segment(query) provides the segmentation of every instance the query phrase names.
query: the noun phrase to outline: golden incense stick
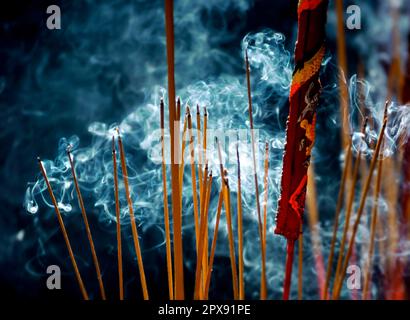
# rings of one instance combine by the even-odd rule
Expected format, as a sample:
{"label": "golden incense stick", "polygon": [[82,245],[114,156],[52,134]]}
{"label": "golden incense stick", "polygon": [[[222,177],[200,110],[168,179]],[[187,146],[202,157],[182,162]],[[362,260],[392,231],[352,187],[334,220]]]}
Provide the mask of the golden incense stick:
{"label": "golden incense stick", "polygon": [[223,198],[223,194],[222,189],[219,194],[219,196],[217,208],[216,220],[214,230],[213,239],[211,247],[211,251],[209,259],[208,269],[204,292],[204,298],[208,300],[211,276],[213,268],[214,257],[216,248],[216,245],[219,227],[220,219],[222,208]]}
{"label": "golden incense stick", "polygon": [[45,169],[40,158],[38,158],[38,163],[42,174],[48,189],[57,217],[60,226],[69,254],[74,270],[76,277],[78,283],[84,300],[89,300],[89,298],[85,287],[79,271],[69,239],[58,205],[56,198],[55,198],[53,190],[47,176],[46,170]]}
{"label": "golden incense stick", "polygon": [[179,155],[179,134],[174,134],[179,132],[179,120],[176,116],[175,85],[175,78],[174,73],[175,69],[174,52],[174,32],[173,9],[173,0],[165,0],[165,14],[166,36],[168,76],[169,117],[170,135],[171,140],[170,144],[171,152],[171,175],[172,197],[172,210],[174,230],[174,254],[175,292],[174,297],[179,300],[184,299],[184,278],[183,255],[182,228],[182,219],[180,203],[179,186],[179,165],[175,158]]}
{"label": "golden incense stick", "polygon": [[168,202],[168,197],[166,175],[165,147],[164,134],[165,136],[164,127],[165,129],[164,120],[164,103],[161,98],[160,105],[160,116],[161,138],[161,145],[162,167],[163,193],[164,211],[165,237],[166,235],[166,249],[167,271],[168,279],[169,299],[172,300],[174,299],[174,291],[172,263],[171,242],[171,236],[169,215]]}
{"label": "golden incense stick", "polygon": [[131,197],[129,186],[127,168],[124,147],[122,141],[122,139],[119,133],[119,131],[117,128],[118,136],[118,142],[120,154],[121,166],[123,176],[123,180],[125,188],[126,197],[128,205],[129,210],[132,233],[135,251],[136,253],[140,277],[144,300],[149,300],[149,296],[146,281],[145,273],[144,268],[140,246],[138,237],[138,233],[136,225],[134,213],[133,204]]}
{"label": "golden incense stick", "polygon": [[243,249],[243,229],[242,207],[241,184],[240,160],[239,153],[239,143],[236,147],[237,159],[237,164],[238,168],[237,172],[238,178],[237,203],[237,210],[238,232],[238,254],[239,276],[239,300],[245,300],[244,276],[244,272]]}
{"label": "golden incense stick", "polygon": [[117,253],[118,265],[119,287],[119,295],[120,301],[124,299],[123,271],[122,254],[121,228],[120,213],[119,191],[118,184],[118,174],[117,165],[116,152],[114,136],[112,138],[112,153],[113,167],[114,189],[115,204],[116,220],[117,226],[116,230],[117,236]]}
{"label": "golden incense stick", "polygon": [[74,160],[71,153],[70,146],[67,149],[67,154],[69,161],[72,175],[74,183],[79,205],[81,210],[83,220],[92,255],[92,257],[96,272],[99,285],[100,292],[102,300],[106,300],[106,296],[99,264],[98,258],[96,252],[95,247],[90,228],[85,208],[80,188],[79,187],[74,165]]}

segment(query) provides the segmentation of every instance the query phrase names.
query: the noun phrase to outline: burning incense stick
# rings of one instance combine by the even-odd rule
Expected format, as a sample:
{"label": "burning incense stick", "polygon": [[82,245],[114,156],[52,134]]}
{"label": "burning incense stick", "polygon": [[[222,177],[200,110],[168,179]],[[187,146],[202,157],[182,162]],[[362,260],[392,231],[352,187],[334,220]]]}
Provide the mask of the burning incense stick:
{"label": "burning incense stick", "polygon": [[[355,197],[355,191],[358,178],[362,152],[362,148],[359,149],[354,166],[352,177],[352,181],[346,211],[345,223],[341,240],[338,258],[335,276],[333,291],[335,290],[337,285],[338,279],[341,275],[340,273],[342,265],[344,251],[347,237],[350,226],[350,222],[351,214]],[[365,139],[366,129],[368,121],[366,117],[363,123],[362,130],[363,139]]]}
{"label": "burning incense stick", "polygon": [[[203,150],[204,160],[206,164],[207,162],[207,156],[206,152],[207,142],[207,128],[208,116],[207,109],[208,108],[204,107],[204,117],[203,124],[204,122],[203,129]],[[204,268],[205,272],[203,274],[204,278],[203,281],[205,284],[206,280],[207,268],[208,267],[207,262],[208,264],[208,252],[209,250],[208,245],[208,241],[205,242],[205,246],[204,255],[205,253],[204,259],[205,263]],[[209,238],[208,232],[208,228],[206,228],[205,235],[205,239]]]}
{"label": "burning incense stick", "polygon": [[232,279],[234,299],[239,299],[238,284],[238,277],[237,272],[235,252],[234,239],[232,225],[231,211],[230,202],[230,192],[229,183],[227,175],[227,171],[223,165],[221,147],[219,142],[217,138],[215,138],[218,150],[218,156],[220,164],[221,184],[222,184],[221,189],[223,193],[224,204],[226,215],[227,226],[229,245],[230,257],[231,263]]}
{"label": "burning incense stick", "polygon": [[194,214],[194,219],[196,246],[197,251],[198,249],[199,233],[199,223],[198,219],[199,219],[198,199],[196,181],[195,155],[194,142],[193,134],[192,129],[192,123],[191,114],[188,106],[187,111],[188,130],[189,138],[189,148],[190,156],[191,174],[192,194],[193,198]]}
{"label": "burning incense stick", "polygon": [[262,240],[262,258],[264,262],[262,264],[261,281],[260,296],[261,300],[266,300],[267,296],[267,289],[266,266],[266,237],[267,229],[266,231],[267,225],[267,213],[268,191],[268,181],[269,159],[269,144],[267,141],[265,144],[264,174],[264,189],[263,212],[263,217]]}
{"label": "burning incense stick", "polygon": [[279,199],[275,233],[282,235],[288,240],[285,277],[283,295],[284,300],[289,299],[294,248],[295,241],[299,238],[301,221],[304,212],[307,183],[307,171],[315,138],[316,108],[319,102],[321,87],[319,76],[320,67],[325,53],[325,29],[328,0],[314,1],[300,0],[298,8],[298,34],[295,52],[295,66],[290,93],[290,106],[286,132],[286,144],[283,159],[283,166],[281,182],[281,194]]}
{"label": "burning incense stick", "polygon": [[251,93],[250,72],[250,68],[247,50],[245,50],[245,57],[246,77],[247,85],[248,105],[248,109],[250,126],[251,134],[252,154],[253,166],[253,170],[255,189],[256,206],[257,210],[258,226],[261,250],[261,266],[262,264],[261,273],[261,278],[264,283],[261,283],[261,297],[266,294],[262,291],[266,291],[266,262],[264,257],[263,240],[263,230],[260,206],[259,197],[259,187],[258,183],[256,157],[255,143],[254,130],[253,120],[252,97]]}
{"label": "burning incense stick", "polygon": [[172,264],[171,241],[169,216],[168,201],[168,197],[166,175],[165,146],[164,127],[164,103],[161,98],[160,105],[160,116],[161,138],[161,146],[162,168],[163,194],[164,210],[164,221],[165,227],[166,245],[166,249],[167,271],[168,279],[169,299],[172,300],[174,299],[174,292],[173,275]]}
{"label": "burning incense stick", "polygon": [[386,102],[383,124],[378,138],[376,147],[370,165],[369,170],[364,189],[363,189],[359,207],[356,218],[355,223],[353,227],[351,236],[347,252],[343,262],[343,267],[342,267],[339,279],[336,278],[335,281],[337,281],[335,289],[333,293],[333,299],[338,299],[339,298],[349,261],[354,247],[356,234],[359,226],[361,217],[363,212],[368,192],[377,160],[379,155],[387,123],[387,118],[388,102]]}
{"label": "burning incense stick", "polygon": [[89,298],[85,287],[78,268],[72,249],[68,236],[61,214],[58,205],[56,198],[55,198],[53,190],[50,183],[45,169],[40,158],[38,156],[38,162],[41,173],[44,179],[47,186],[48,191],[53,204],[62,233],[65,241],[74,270],[78,284],[84,300],[89,300]]}
{"label": "burning incense stick", "polygon": [[[183,256],[182,229],[182,219],[180,203],[179,186],[179,166],[176,161],[176,157],[179,153],[179,136],[174,134],[179,131],[179,121],[175,123],[176,117],[175,97],[174,56],[174,32],[173,9],[173,0],[165,0],[165,13],[166,35],[167,58],[168,72],[168,87],[169,109],[169,117],[170,135],[171,141],[170,145],[171,151],[171,173],[172,195],[172,210],[174,229],[174,250],[175,294],[175,298],[179,300],[184,298],[184,279]],[[178,130],[174,130],[176,126]]]}
{"label": "burning incense stick", "polygon": [[69,160],[71,171],[74,183],[79,205],[81,210],[82,215],[84,224],[92,255],[92,257],[96,272],[100,290],[101,298],[106,301],[106,296],[99,264],[98,258],[96,252],[95,247],[90,228],[85,208],[80,188],[78,182],[77,177],[75,172],[74,161],[70,150],[71,146],[69,146],[66,151],[67,151],[67,155]]}
{"label": "burning incense stick", "polygon": [[183,181],[184,167],[185,163],[184,159],[186,143],[187,125],[187,116],[189,109],[188,111],[188,107],[186,110],[186,114],[184,118],[183,129],[182,143],[181,154],[181,161],[179,167],[179,177],[180,191],[180,195],[181,207],[182,205],[182,197]]}
{"label": "burning incense stick", "polygon": [[128,205],[129,210],[132,233],[135,251],[136,253],[140,277],[144,300],[148,300],[149,296],[147,287],[145,274],[142,256],[138,237],[138,233],[135,220],[133,205],[130,192],[128,178],[127,168],[124,148],[120,134],[117,128],[118,136],[118,142],[120,154],[121,166],[123,176],[123,180],[125,188],[126,197]]}
{"label": "burning incense stick", "polygon": [[220,219],[222,208],[223,198],[223,194],[222,189],[219,194],[219,196],[217,208],[216,220],[214,230],[213,239],[211,247],[211,251],[209,259],[208,270],[205,285],[204,294],[204,298],[208,300],[211,276],[213,269],[213,265],[216,247],[217,239],[219,228]]}
{"label": "burning incense stick", "polygon": [[200,194],[202,194],[202,185],[203,187],[202,181],[203,177],[202,168],[203,161],[202,163],[201,141],[201,125],[200,112],[199,105],[197,105],[196,120],[197,142],[198,162],[198,178],[199,182]]}
{"label": "burning incense stick", "polygon": [[371,224],[370,237],[366,267],[364,274],[364,282],[362,296],[362,300],[367,300],[368,296],[369,286],[372,273],[373,261],[374,244],[377,220],[379,201],[379,197],[381,184],[383,161],[379,158],[378,163],[377,176],[376,185],[374,189],[374,201],[371,220]]}
{"label": "burning incense stick", "polygon": [[343,170],[341,183],[339,189],[338,198],[335,213],[335,217],[333,229],[333,233],[331,242],[329,255],[324,288],[323,295],[323,299],[327,301],[330,280],[332,269],[334,254],[335,246],[337,238],[337,235],[339,224],[340,213],[344,202],[345,186],[347,174],[350,169],[352,157],[352,140],[350,139],[349,145],[348,145],[344,161],[344,166]]}
{"label": "burning incense stick", "polygon": [[238,143],[236,147],[237,159],[237,164],[238,168],[237,171],[238,179],[237,202],[237,210],[238,232],[238,254],[239,276],[239,300],[245,300],[244,277],[244,272],[243,249],[243,224],[242,211],[241,178],[240,166],[239,147]]}
{"label": "burning incense stick", "polygon": [[114,187],[115,207],[117,227],[116,229],[117,237],[117,253],[118,265],[119,287],[119,295],[120,301],[124,299],[123,271],[122,258],[122,250],[121,231],[120,210],[118,180],[118,174],[117,165],[116,152],[114,136],[112,138],[112,151],[113,169]]}

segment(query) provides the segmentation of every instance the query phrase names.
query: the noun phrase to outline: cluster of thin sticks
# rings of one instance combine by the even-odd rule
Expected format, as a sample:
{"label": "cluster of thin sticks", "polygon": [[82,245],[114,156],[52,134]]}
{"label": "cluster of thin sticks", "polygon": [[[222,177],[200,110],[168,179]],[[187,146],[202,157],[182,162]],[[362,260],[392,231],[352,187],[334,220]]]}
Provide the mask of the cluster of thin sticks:
{"label": "cluster of thin sticks", "polygon": [[[177,194],[171,193],[173,203],[178,202],[180,210],[182,206],[182,192],[185,163],[186,141],[189,141],[189,149],[191,173],[192,195],[196,245],[196,261],[194,299],[208,299],[220,221],[223,206],[225,210],[232,275],[233,299],[245,299],[243,247],[243,238],[241,180],[239,148],[239,142],[236,147],[238,188],[237,195],[237,233],[235,237],[233,225],[231,195],[227,170],[223,164],[220,142],[216,139],[222,182],[217,206],[216,219],[211,245],[209,250],[209,208],[213,178],[212,171],[208,170],[207,143],[208,112],[205,107],[202,122],[199,106],[197,106],[196,121],[196,139],[195,139],[190,108],[187,106],[183,124],[181,152],[180,156],[181,162],[178,166],[179,189]],[[263,184],[264,188],[263,217],[259,200],[259,184],[256,170],[255,141],[253,130],[252,104],[249,61],[246,53],[245,61],[249,108],[249,115],[251,134],[256,203],[261,251],[261,276],[260,299],[267,299],[266,264],[267,203],[268,190],[269,144],[265,144],[264,171]],[[171,300],[176,298],[176,270],[173,270],[173,259],[177,259],[179,253],[175,243],[175,237],[183,237],[174,233],[181,229],[175,228],[175,214],[173,220],[174,247],[172,251],[170,218],[168,205],[167,174],[165,155],[165,133],[164,102],[161,98],[160,108],[161,148],[166,254],[169,296]],[[149,298],[148,290],[138,233],[128,179],[126,155],[119,129],[117,127],[117,139],[123,180],[130,218],[132,234],[144,300]],[[124,300],[123,269],[119,191],[119,182],[115,138],[112,136],[112,154],[117,235],[119,298]],[[106,299],[100,268],[79,185],[77,180],[74,163],[74,158],[69,147],[67,153],[71,167],[72,176],[88,237],[100,287],[102,299]],[[40,169],[50,194],[74,269],[84,300],[89,298],[79,271],[53,190],[42,162],[39,160]],[[181,102],[179,97],[176,101],[175,119],[179,120],[181,112]],[[235,239],[237,235],[238,253],[235,249]],[[238,255],[238,268],[235,256]],[[178,141],[178,137],[173,138]]]}

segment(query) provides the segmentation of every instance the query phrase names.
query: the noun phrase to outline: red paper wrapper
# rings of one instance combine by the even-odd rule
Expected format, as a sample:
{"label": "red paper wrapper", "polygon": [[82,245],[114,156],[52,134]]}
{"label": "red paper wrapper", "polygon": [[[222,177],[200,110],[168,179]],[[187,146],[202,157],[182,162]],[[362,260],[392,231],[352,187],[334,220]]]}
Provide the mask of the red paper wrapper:
{"label": "red paper wrapper", "polygon": [[281,196],[279,200],[275,233],[285,236],[289,240],[295,241],[299,237],[301,221],[305,206],[307,179],[307,170],[310,163],[311,153],[315,138],[316,109],[318,104],[321,87],[319,79],[320,68],[325,52],[325,29],[328,0],[300,0],[298,10],[298,34],[295,52],[295,66],[290,93],[290,109],[287,123],[286,142],[283,160],[283,166],[281,186]]}

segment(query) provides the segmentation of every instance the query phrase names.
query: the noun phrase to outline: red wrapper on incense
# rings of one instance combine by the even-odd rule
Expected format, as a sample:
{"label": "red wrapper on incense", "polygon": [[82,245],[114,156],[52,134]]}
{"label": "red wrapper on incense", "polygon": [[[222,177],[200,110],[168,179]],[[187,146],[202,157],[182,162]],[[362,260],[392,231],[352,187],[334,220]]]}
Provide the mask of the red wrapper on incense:
{"label": "red wrapper on incense", "polygon": [[290,93],[290,108],[287,122],[286,141],[283,159],[283,165],[281,183],[281,194],[278,204],[275,233],[282,235],[288,240],[286,266],[283,296],[284,301],[289,298],[293,260],[294,244],[299,237],[305,204],[308,168],[310,164],[311,154],[315,139],[316,108],[318,104],[321,87],[319,76],[320,69],[325,53],[325,29],[328,0],[300,0],[298,7],[298,33],[295,51],[295,64]]}
{"label": "red wrapper on incense", "polygon": [[281,195],[279,201],[275,233],[294,241],[298,239],[302,217],[304,211],[307,181],[307,171],[310,163],[311,153],[315,138],[316,107],[318,103],[321,86],[319,78],[320,67],[325,53],[325,32],[326,16],[328,4],[328,0],[300,0],[298,10],[298,34],[295,52],[295,66],[290,93],[290,109],[287,122],[286,143],[283,159],[283,167],[281,185]]}

